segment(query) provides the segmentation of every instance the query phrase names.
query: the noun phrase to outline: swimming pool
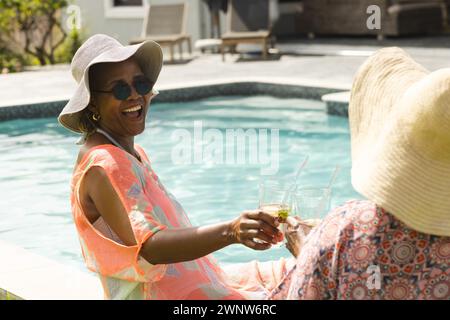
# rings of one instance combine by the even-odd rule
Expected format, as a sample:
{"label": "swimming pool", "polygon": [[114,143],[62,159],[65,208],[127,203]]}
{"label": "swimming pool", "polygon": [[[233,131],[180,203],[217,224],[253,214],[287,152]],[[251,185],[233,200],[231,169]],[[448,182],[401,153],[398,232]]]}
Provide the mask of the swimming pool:
{"label": "swimming pool", "polygon": [[[185,209],[194,225],[213,223],[233,218],[243,210],[256,208],[258,204],[258,184],[260,177],[260,166],[255,164],[231,164],[215,165],[208,163],[172,164],[172,151],[177,142],[172,138],[175,129],[185,129],[193,132],[194,121],[202,120],[203,130],[214,128],[223,132],[227,129],[279,129],[279,175],[291,175],[298,163],[306,154],[310,155],[309,165],[300,177],[300,183],[307,185],[325,185],[336,164],[341,165],[343,169],[333,188],[332,205],[337,205],[350,198],[360,198],[350,185],[350,152],[348,119],[340,117],[327,115],[321,102],[298,99],[283,99],[264,96],[246,97],[216,97],[194,102],[172,103],[159,103],[152,105],[147,122],[147,130],[135,140],[146,150],[153,163],[153,167],[164,184],[178,199]],[[19,245],[34,252],[85,270],[75,229],[70,212],[69,193],[69,184],[78,148],[75,144],[76,137],[59,126],[55,118],[27,120],[17,120],[0,123],[0,239]],[[285,248],[276,248],[263,252],[253,251],[237,244],[213,254],[222,263],[242,262],[258,259],[264,261],[290,255]]]}

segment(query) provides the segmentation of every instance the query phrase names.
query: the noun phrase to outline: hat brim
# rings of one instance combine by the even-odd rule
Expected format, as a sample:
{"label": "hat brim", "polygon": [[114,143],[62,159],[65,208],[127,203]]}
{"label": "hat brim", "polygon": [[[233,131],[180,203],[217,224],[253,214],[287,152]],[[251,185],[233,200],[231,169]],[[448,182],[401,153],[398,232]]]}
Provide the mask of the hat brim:
{"label": "hat brim", "polygon": [[366,61],[356,75],[352,90],[349,108],[349,117],[351,133],[352,163],[352,183],[355,190],[386,210],[412,229],[423,233],[450,237],[450,148],[448,144],[450,137],[450,128],[447,113],[450,94],[448,87],[450,80],[450,69],[442,69],[431,73],[417,63],[405,52],[398,48],[387,48],[379,51]]}
{"label": "hat brim", "polygon": [[163,56],[161,48],[157,43],[151,40],[148,40],[139,44],[127,46],[117,47],[104,52],[91,61],[86,68],[74,94],[65,106],[58,117],[58,121],[66,128],[77,133],[81,133],[79,126],[81,112],[88,106],[90,99],[89,76],[89,69],[94,65],[100,63],[105,63],[122,62],[134,56],[145,75],[154,83],[157,81],[163,64]]}

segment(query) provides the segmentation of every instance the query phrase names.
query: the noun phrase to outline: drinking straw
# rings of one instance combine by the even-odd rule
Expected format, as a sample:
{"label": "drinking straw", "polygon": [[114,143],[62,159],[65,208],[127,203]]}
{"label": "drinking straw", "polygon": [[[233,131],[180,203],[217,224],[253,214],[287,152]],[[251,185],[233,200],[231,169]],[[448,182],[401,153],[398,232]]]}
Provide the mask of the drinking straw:
{"label": "drinking straw", "polygon": [[293,183],[293,185],[297,185],[296,184],[301,172],[306,165],[309,159],[309,155],[306,155],[303,161],[303,162],[300,163],[296,173],[295,179]]}
{"label": "drinking straw", "polygon": [[[336,165],[335,169],[331,177],[327,187],[327,190],[331,190],[332,185],[333,185],[340,170],[340,166],[338,165]],[[316,212],[315,217],[317,217],[323,209],[323,205],[324,206],[326,201],[326,197],[323,197],[317,208]]]}
{"label": "drinking straw", "polygon": [[283,203],[286,203],[289,194],[294,187],[296,187],[297,181],[303,169],[306,165],[309,159],[309,155],[306,155],[302,162],[300,162],[298,167],[296,173],[293,183],[290,186],[286,191],[283,197]]}
{"label": "drinking straw", "polygon": [[328,185],[327,188],[330,189],[332,185],[333,185],[336,178],[340,170],[341,169],[339,165],[336,165],[335,169],[331,177]]}

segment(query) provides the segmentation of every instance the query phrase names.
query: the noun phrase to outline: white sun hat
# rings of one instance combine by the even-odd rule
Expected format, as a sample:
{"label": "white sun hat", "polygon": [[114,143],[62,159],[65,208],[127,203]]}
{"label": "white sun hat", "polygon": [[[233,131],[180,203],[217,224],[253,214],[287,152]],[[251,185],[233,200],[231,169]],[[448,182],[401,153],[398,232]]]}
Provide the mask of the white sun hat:
{"label": "white sun hat", "polygon": [[158,78],[163,62],[163,57],[161,48],[156,42],[149,40],[139,44],[134,45],[124,46],[112,37],[102,34],[96,34],[85,41],[75,54],[72,60],[71,67],[71,71],[74,78],[77,82],[78,86],[74,94],[61,112],[58,118],[59,122],[65,127],[77,133],[81,133],[79,126],[81,111],[87,107],[90,101],[89,78],[89,68],[95,64],[107,62],[119,62],[124,61],[133,56],[135,57],[144,74],[155,84]]}
{"label": "white sun hat", "polygon": [[408,226],[420,232],[442,236],[450,236],[450,68],[441,69],[430,73],[399,48],[387,48],[378,51],[363,64],[356,75],[352,89],[349,108],[349,117],[351,133],[352,165],[352,184],[357,191],[395,216]]}

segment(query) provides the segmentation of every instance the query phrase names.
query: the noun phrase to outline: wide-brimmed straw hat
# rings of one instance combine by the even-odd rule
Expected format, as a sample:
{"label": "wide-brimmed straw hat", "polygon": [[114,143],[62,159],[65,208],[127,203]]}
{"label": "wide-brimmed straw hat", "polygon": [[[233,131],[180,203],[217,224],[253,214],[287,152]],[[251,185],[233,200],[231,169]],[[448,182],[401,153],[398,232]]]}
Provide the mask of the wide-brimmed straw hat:
{"label": "wide-brimmed straw hat", "polygon": [[75,54],[72,60],[71,67],[72,74],[78,85],[77,89],[72,97],[63,109],[58,118],[59,122],[65,127],[77,133],[81,133],[79,126],[81,111],[87,107],[90,101],[89,72],[90,67],[95,64],[107,62],[119,62],[124,61],[131,57],[135,57],[143,72],[154,84],[159,76],[163,61],[163,57],[161,47],[155,42],[150,40],[136,45],[124,46],[113,38],[102,34],[96,34],[85,41]]}
{"label": "wide-brimmed straw hat", "polygon": [[349,110],[349,118],[351,131],[352,165],[352,182],[355,189],[360,193],[395,216],[408,226],[420,232],[443,236],[450,236],[450,68],[441,69],[430,73],[399,48],[387,48],[378,51],[365,62],[357,73],[352,89]]}

